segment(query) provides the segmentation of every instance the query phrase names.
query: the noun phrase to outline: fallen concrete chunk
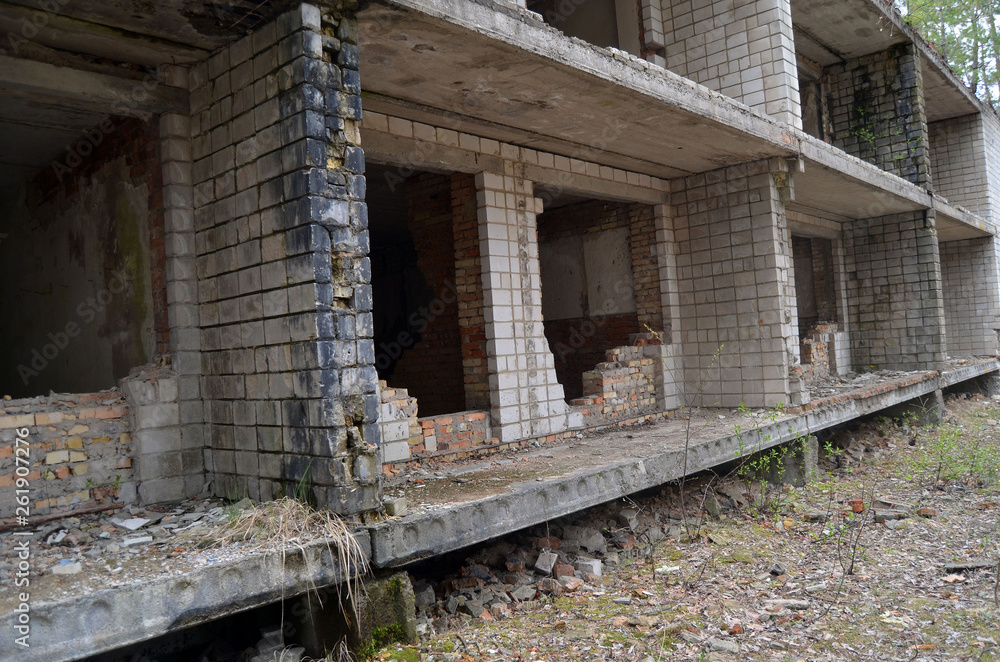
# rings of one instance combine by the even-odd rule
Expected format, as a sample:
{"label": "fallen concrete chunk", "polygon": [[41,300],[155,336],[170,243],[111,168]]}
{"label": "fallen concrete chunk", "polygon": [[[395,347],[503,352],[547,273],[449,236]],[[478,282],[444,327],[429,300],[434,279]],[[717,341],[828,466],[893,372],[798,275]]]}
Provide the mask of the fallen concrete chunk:
{"label": "fallen concrete chunk", "polygon": [[582,573],[588,573],[600,577],[602,574],[602,565],[600,560],[587,558],[579,558],[574,563],[575,568]]}
{"label": "fallen concrete chunk", "polygon": [[733,641],[716,638],[711,638],[706,643],[706,647],[709,652],[738,653],[740,649],[738,643]]}
{"label": "fallen concrete chunk", "polygon": [[52,572],[56,575],[68,575],[80,573],[82,570],[82,564],[78,562],[67,563],[63,562],[53,567]]}
{"label": "fallen concrete chunk", "polygon": [[127,547],[146,543],[154,541],[152,536],[137,536],[139,537],[126,538],[120,542],[122,546]]}
{"label": "fallen concrete chunk", "polygon": [[543,549],[539,554],[534,566],[538,571],[549,575],[552,571],[554,566],[558,559],[558,555],[547,549]]}

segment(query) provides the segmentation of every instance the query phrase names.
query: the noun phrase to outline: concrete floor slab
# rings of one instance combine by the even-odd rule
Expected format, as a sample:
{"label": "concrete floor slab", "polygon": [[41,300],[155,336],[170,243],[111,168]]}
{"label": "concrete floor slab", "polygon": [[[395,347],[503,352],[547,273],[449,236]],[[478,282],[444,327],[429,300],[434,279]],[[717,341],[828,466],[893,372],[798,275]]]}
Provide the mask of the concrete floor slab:
{"label": "concrete floor slab", "polygon": [[[5,593],[0,620],[0,660],[39,661],[51,662],[77,660],[270,603],[315,589],[340,583],[354,570],[342,568],[326,543],[319,541],[283,554],[275,551],[261,552],[152,581],[137,576],[131,586],[110,588],[83,595],[57,596],[30,600],[28,648],[18,646],[15,641],[20,616],[13,587]],[[366,532],[358,533],[361,548],[367,549],[369,544]]]}
{"label": "concrete floor slab", "polygon": [[641,428],[611,430],[565,443],[549,445],[499,461],[488,459],[398,486],[396,490],[408,499],[410,514],[370,528],[373,564],[379,567],[393,567],[465,547],[680,478],[733,460],[913,400],[942,388],[1000,370],[1000,362],[989,358],[945,371],[918,372],[814,402],[809,409],[798,413],[771,412],[755,416],[728,411],[709,410],[695,413],[687,420],[669,419]]}

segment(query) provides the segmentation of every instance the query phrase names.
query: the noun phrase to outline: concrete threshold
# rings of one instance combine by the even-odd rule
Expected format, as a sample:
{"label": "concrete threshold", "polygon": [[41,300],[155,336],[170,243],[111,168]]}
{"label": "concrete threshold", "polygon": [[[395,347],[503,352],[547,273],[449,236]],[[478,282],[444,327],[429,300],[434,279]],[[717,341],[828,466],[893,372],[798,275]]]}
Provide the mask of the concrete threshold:
{"label": "concrete threshold", "polygon": [[899,405],[941,389],[1000,370],[1000,361],[988,359],[943,371],[919,372],[819,401],[800,413],[759,413],[755,415],[710,410],[693,413],[688,420],[664,420],[646,427],[615,430],[561,444],[552,444],[499,461],[484,460],[435,477],[410,475],[410,480],[395,490],[410,503],[410,514],[370,528],[373,566],[394,567],[462,548],[681,478],[765,449]]}
{"label": "concrete threshold", "polygon": [[[342,567],[326,542],[316,541],[296,550],[259,552],[152,581],[137,576],[131,586],[102,589],[88,594],[30,603],[30,636],[28,649],[15,644],[19,614],[15,611],[0,617],[0,660],[39,661],[51,662],[77,660],[139,642],[324,587],[339,584],[358,569]],[[369,547],[367,532],[356,532],[363,550]]]}

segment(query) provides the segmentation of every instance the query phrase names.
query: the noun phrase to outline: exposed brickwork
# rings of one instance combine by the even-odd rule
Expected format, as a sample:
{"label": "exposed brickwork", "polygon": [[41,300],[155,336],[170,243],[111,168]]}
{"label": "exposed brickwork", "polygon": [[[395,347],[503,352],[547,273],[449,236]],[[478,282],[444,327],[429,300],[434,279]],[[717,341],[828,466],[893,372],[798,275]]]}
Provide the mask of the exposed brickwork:
{"label": "exposed brickwork", "polygon": [[606,352],[614,348],[628,345],[630,337],[642,328],[635,314],[617,315],[549,321],[545,321],[545,334],[554,357],[556,374],[565,391],[566,398],[577,398],[584,395],[584,373],[594,369],[597,364],[606,361]]}
{"label": "exposed brickwork", "polygon": [[482,276],[475,179],[473,175],[459,173],[451,176],[451,190],[455,270],[455,286],[458,298],[458,321],[460,333],[466,409],[488,409],[490,400],[489,389],[489,372],[487,356]]}
{"label": "exposed brickwork", "polygon": [[650,342],[659,345],[658,341],[651,340],[647,334],[637,345],[619,347],[606,351],[605,360],[583,375],[584,397],[571,401],[572,405],[587,407],[588,413],[583,420],[586,425],[598,425],[632,418],[657,411],[659,402],[657,395],[658,352],[648,352]]}
{"label": "exposed brickwork", "polygon": [[67,199],[77,195],[109,164],[118,159],[124,159],[130,184],[134,186],[146,185],[148,194],[147,223],[149,238],[149,260],[156,353],[160,355],[169,351],[169,326],[167,322],[163,201],[163,184],[159,150],[160,140],[158,123],[154,121],[147,123],[134,118],[112,117],[86,134],[87,138],[76,145],[74,151],[82,153],[81,146],[97,143],[96,136],[100,135],[100,141],[78,166],[65,171],[60,167],[71,162],[68,155],[65,161],[57,161],[53,168],[43,170],[36,179],[33,195],[37,196],[37,203],[61,197]]}
{"label": "exposed brickwork", "polygon": [[367,214],[359,129],[361,106],[356,20],[349,16],[337,18],[311,5],[302,5],[214,55],[191,70],[193,157],[205,397],[210,451],[208,466],[216,494],[269,498],[294,489],[307,475],[316,503],[348,515],[381,508],[377,452],[381,436],[374,351]]}
{"label": "exposed brickwork", "polygon": [[829,377],[833,372],[831,361],[835,355],[835,334],[837,330],[837,325],[832,323],[821,323],[812,326],[807,336],[801,341],[800,364],[802,368],[802,375],[808,385],[815,380]]}
{"label": "exposed brickwork", "polygon": [[832,143],[849,153],[920,186],[930,187],[930,162],[920,58],[912,44],[902,44],[887,50],[826,68],[827,94],[831,127]]}
{"label": "exposed brickwork", "polygon": [[982,114],[971,114],[928,124],[930,166],[934,192],[955,205],[960,206],[983,218],[989,218],[990,212],[984,131]]}
{"label": "exposed brickwork", "polygon": [[417,398],[422,411],[430,415],[466,409],[456,279],[456,251],[453,234],[451,181],[447,175],[424,174],[408,180],[405,187],[408,211],[408,225],[416,250],[418,267],[434,297],[419,311],[408,311],[408,317],[417,312],[421,324],[413,332],[419,332],[419,341],[405,351],[397,362],[389,380],[394,387],[405,387],[410,395]]}
{"label": "exposed brickwork", "polygon": [[584,317],[545,320],[545,334],[554,355],[557,375],[569,399],[583,396],[583,373],[594,368],[597,363],[606,361],[605,352],[613,348],[628,345],[630,336],[644,330],[643,322],[659,332],[663,329],[662,302],[659,267],[655,253],[656,234],[653,207],[646,205],[593,200],[565,206],[545,212],[540,220],[539,241],[544,243],[568,236],[595,234],[618,228],[628,229],[633,295],[637,312],[611,315],[595,315],[590,309]]}
{"label": "exposed brickwork", "polygon": [[[33,398],[0,402],[0,487],[12,496],[0,503],[0,518],[15,515],[13,487],[18,476],[17,467],[28,460],[28,482],[32,516],[75,506],[116,500],[134,501],[135,485],[133,478],[133,453],[127,407],[120,392],[110,391],[101,393]],[[14,446],[17,431],[27,428],[27,457]]]}
{"label": "exposed brickwork", "polygon": [[484,411],[466,411],[435,417],[422,417],[418,420],[422,430],[423,444],[411,447],[413,453],[433,452],[464,451],[496,440],[490,438],[489,414]]}
{"label": "exposed brickwork", "polygon": [[[698,2],[675,0],[661,0],[663,27],[662,32],[668,69],[733,98],[776,119],[801,128],[797,70],[790,4],[787,0],[749,0]],[[647,43],[662,36],[645,29]]]}
{"label": "exposed brickwork", "polygon": [[1000,293],[997,281],[998,256],[995,237],[983,237],[939,243],[946,332],[945,337],[948,356],[996,356],[998,349],[997,331],[1000,327]]}
{"label": "exposed brickwork", "polygon": [[382,432],[382,446],[381,461],[386,463],[410,458],[413,447],[424,446],[424,437],[418,419],[418,401],[409,395],[406,389],[392,388],[388,387],[385,381],[379,381],[380,401],[380,417],[379,421]]}
{"label": "exposed brickwork", "polygon": [[787,184],[787,164],[774,160],[732,167],[673,181],[672,194],[674,229],[677,241],[677,261],[680,286],[680,324],[687,394],[702,393],[700,404],[763,407],[789,402],[789,368],[798,346],[794,329],[793,288],[790,241],[779,184]]}
{"label": "exposed brickwork", "polygon": [[849,326],[853,361],[859,370],[905,370],[938,369],[944,362],[944,313],[941,276],[934,213],[927,211],[858,220],[843,224]]}

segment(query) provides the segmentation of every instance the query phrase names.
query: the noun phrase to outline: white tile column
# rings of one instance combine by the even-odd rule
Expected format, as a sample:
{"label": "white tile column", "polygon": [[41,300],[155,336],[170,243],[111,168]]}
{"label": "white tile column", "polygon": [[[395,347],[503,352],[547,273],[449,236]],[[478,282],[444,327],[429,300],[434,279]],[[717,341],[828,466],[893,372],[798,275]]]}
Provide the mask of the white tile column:
{"label": "white tile column", "polygon": [[556,378],[553,357],[544,334],[541,307],[541,289],[536,224],[536,214],[541,210],[541,201],[534,198],[532,183],[513,173],[513,167],[508,167],[509,174],[479,173],[476,178],[479,225],[492,419],[500,439],[505,442],[551,434],[582,424],[581,415],[571,414],[565,400],[563,387]]}

